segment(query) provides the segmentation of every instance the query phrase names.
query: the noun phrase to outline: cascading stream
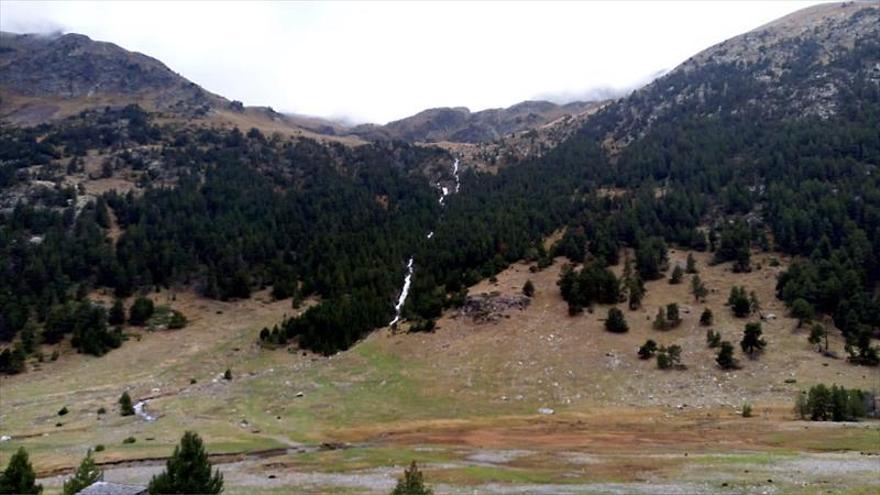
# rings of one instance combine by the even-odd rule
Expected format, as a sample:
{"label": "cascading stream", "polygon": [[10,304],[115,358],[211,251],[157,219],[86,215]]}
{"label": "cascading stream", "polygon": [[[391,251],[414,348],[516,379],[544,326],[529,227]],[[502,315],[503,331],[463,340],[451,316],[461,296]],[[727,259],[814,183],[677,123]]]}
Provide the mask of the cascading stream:
{"label": "cascading stream", "polygon": [[[407,264],[407,272],[405,276],[403,285],[397,302],[395,306],[395,316],[389,325],[393,327],[398,323],[401,317],[401,313],[407,298],[410,290],[412,277],[414,270],[414,258],[410,257]],[[437,186],[440,191],[439,205],[445,206],[444,200],[449,194],[460,192],[459,159],[455,158],[453,165],[453,177],[455,181],[455,187],[453,192],[446,187],[438,183]],[[426,235],[426,239],[431,239],[434,235],[433,230]]]}

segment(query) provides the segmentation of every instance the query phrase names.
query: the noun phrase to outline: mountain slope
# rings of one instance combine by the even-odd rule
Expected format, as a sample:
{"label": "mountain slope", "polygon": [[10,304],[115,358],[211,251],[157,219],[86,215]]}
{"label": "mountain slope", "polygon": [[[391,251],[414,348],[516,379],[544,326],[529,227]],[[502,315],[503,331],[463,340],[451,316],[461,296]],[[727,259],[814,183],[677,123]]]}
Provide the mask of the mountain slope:
{"label": "mountain slope", "polygon": [[561,117],[582,114],[595,108],[600,104],[595,102],[576,102],[560,105],[546,101],[525,101],[506,108],[491,109],[475,112],[463,107],[429,109],[412,116],[380,126],[373,124],[357,126],[351,129],[351,133],[367,139],[394,139],[403,141],[474,143],[494,140],[513,133],[538,128]]}
{"label": "mountain slope", "polygon": [[841,4],[825,4],[802,10],[702,51],[669,73],[602,112],[591,124],[593,130],[604,129],[603,143],[613,152],[644,136],[654,127],[681,117],[717,117],[751,113],[767,119],[796,119],[814,116],[825,120],[839,114],[843,106],[862,97],[864,92],[875,91],[880,79],[880,50],[876,47],[880,34],[880,7],[875,3],[850,2]]}

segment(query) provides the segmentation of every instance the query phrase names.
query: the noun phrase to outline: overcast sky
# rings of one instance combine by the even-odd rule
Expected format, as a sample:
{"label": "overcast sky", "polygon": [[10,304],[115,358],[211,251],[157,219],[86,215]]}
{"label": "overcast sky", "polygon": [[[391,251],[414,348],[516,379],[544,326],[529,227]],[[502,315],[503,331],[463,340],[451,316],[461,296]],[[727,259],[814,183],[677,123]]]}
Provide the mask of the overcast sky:
{"label": "overcast sky", "polygon": [[473,110],[510,105],[526,99],[544,98],[562,101],[583,98],[596,90],[632,88],[671,68],[706,47],[817,2],[778,1],[702,2],[500,2],[316,3],[294,2],[45,2],[0,0],[0,29],[19,33],[60,31],[80,33],[158,58],[171,68],[210,91],[252,105],[270,105],[280,111],[383,123],[436,106],[466,106]]}

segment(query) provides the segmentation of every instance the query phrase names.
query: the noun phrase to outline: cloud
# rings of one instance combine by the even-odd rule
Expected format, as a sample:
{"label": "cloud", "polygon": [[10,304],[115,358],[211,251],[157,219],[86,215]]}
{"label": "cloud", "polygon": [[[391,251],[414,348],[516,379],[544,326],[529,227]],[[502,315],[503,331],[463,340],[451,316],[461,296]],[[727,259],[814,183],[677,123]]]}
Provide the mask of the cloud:
{"label": "cloud", "polygon": [[251,105],[270,105],[280,111],[383,123],[430,107],[463,105],[475,110],[507,106],[542,94],[558,101],[616,94],[645,83],[659,67],[673,67],[701,49],[809,4],[792,2],[356,2],[28,2],[3,0],[0,29],[18,32],[48,32],[60,29],[80,33],[152,56],[208,90]]}

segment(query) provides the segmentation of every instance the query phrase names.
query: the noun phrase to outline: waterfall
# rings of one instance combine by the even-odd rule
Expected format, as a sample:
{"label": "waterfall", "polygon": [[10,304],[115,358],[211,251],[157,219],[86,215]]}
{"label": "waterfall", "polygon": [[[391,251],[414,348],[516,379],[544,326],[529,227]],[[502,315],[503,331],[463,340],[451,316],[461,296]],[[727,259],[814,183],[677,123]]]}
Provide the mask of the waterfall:
{"label": "waterfall", "polygon": [[[410,257],[407,264],[407,272],[405,276],[403,285],[397,302],[395,306],[395,316],[389,325],[393,327],[400,321],[401,313],[409,293],[412,279],[414,258]],[[453,165],[453,175],[455,182],[455,187],[453,191],[439,183],[435,185],[440,191],[439,205],[445,206],[445,198],[452,193],[458,193],[460,189],[459,164],[459,159],[455,158]],[[425,238],[430,239],[434,236],[434,232],[430,231]]]}

